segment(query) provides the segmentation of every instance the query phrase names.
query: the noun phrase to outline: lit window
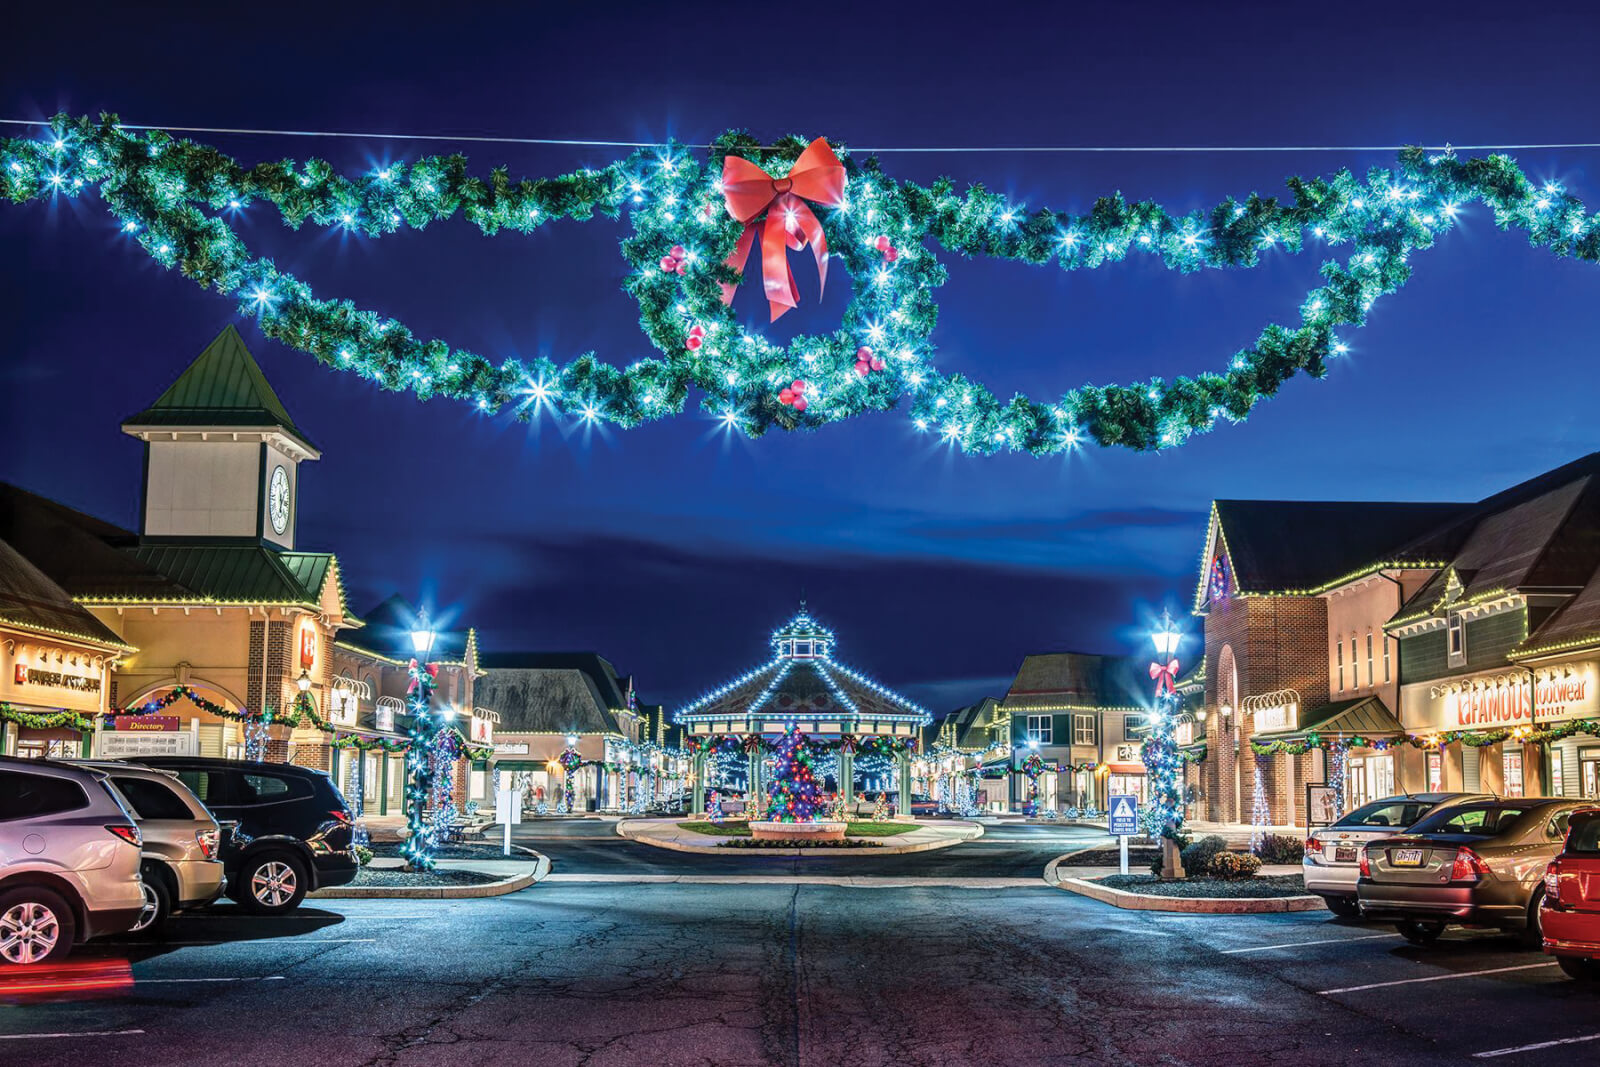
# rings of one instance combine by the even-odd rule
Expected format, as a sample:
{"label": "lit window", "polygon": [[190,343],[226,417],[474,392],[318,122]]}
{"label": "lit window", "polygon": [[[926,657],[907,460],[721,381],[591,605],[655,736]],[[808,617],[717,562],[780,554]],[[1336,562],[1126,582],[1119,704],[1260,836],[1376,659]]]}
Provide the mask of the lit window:
{"label": "lit window", "polygon": [[1374,670],[1374,654],[1373,635],[1370,630],[1366,635],[1366,657],[1368,672],[1368,686],[1374,685],[1376,681],[1376,676]]}
{"label": "lit window", "polygon": [[1451,613],[1448,619],[1448,654],[1450,667],[1465,664],[1465,621],[1459,613]]}
{"label": "lit window", "polygon": [[1137,739],[1136,735],[1141,733],[1147,728],[1147,717],[1139,714],[1129,714],[1124,716],[1124,737],[1130,739]]}
{"label": "lit window", "polygon": [[1048,715],[1029,715],[1027,721],[1027,739],[1040,745],[1047,745],[1053,743],[1052,717]]}
{"label": "lit window", "polygon": [[1357,639],[1353,634],[1350,640],[1350,664],[1351,670],[1352,688],[1356,689],[1360,687],[1359,667],[1357,655]]}
{"label": "lit window", "polygon": [[1342,641],[1336,640],[1335,644],[1338,690],[1342,693],[1345,689],[1344,663],[1343,656],[1343,648]]}
{"label": "lit window", "polygon": [[1095,720],[1093,714],[1079,714],[1074,716],[1074,730],[1073,743],[1080,745],[1094,745],[1096,741]]}
{"label": "lit window", "polygon": [[1391,664],[1390,641],[1386,635],[1383,641],[1383,654],[1384,680],[1387,684],[1391,679]]}

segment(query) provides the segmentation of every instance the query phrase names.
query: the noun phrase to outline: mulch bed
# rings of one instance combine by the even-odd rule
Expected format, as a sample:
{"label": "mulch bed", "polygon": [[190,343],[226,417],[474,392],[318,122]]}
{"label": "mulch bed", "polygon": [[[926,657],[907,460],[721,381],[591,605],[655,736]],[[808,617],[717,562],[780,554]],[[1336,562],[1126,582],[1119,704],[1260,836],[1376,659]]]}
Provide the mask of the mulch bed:
{"label": "mulch bed", "polygon": [[360,870],[351,885],[357,886],[400,887],[430,887],[486,884],[500,880],[500,876],[488,875],[473,871],[453,870],[437,870],[430,872],[409,872],[391,869],[376,869],[367,867]]}
{"label": "mulch bed", "polygon": [[1301,875],[1261,876],[1231,881],[1209,878],[1197,878],[1164,882],[1151,874],[1118,874],[1092,879],[1094,883],[1115,889],[1155,896],[1197,898],[1275,898],[1307,895]]}
{"label": "mulch bed", "polygon": [[[466,843],[437,847],[433,854],[436,859],[453,859],[518,860],[535,863],[537,858],[514,845],[509,856],[503,854],[501,844],[497,842],[493,845]],[[373,841],[370,845],[376,857],[403,858],[401,842],[379,842]]]}
{"label": "mulch bed", "polygon": [[[1120,851],[1116,848],[1098,848],[1066,857],[1059,861],[1058,867],[1095,867],[1118,866],[1120,862]],[[1137,867],[1148,870],[1150,863],[1159,855],[1159,849],[1129,847],[1129,860],[1130,868]]]}
{"label": "mulch bed", "polygon": [[720,847],[750,849],[844,849],[881,847],[882,843],[874,840],[847,837],[844,841],[828,841],[806,840],[789,841],[746,838],[731,838],[719,843]]}

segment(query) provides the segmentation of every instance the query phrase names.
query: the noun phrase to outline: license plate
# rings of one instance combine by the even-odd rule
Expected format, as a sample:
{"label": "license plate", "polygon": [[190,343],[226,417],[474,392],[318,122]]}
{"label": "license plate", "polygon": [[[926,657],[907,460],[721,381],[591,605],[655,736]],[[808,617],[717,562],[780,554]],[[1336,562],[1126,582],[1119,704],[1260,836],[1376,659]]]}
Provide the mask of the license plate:
{"label": "license plate", "polygon": [[1394,849],[1391,861],[1392,866],[1399,867],[1421,867],[1423,860],[1423,850],[1418,848]]}
{"label": "license plate", "polygon": [[1340,847],[1335,849],[1335,862],[1344,863],[1352,863],[1357,862],[1357,850],[1353,848]]}

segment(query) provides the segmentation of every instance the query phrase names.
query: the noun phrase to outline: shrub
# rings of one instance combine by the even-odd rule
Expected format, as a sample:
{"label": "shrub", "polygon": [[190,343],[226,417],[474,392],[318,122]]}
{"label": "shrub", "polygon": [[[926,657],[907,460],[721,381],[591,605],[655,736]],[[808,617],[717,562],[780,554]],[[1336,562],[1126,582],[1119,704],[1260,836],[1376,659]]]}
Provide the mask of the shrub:
{"label": "shrub", "polygon": [[374,854],[372,848],[362,845],[354,845],[353,850],[359,866],[365,867],[371,860]]}
{"label": "shrub", "polygon": [[1226,850],[1226,840],[1218,835],[1208,835],[1188,845],[1181,851],[1181,861],[1186,874],[1193,876],[1204,875],[1207,871],[1212,858],[1216,855]]}
{"label": "shrub", "polygon": [[1253,854],[1222,851],[1212,856],[1206,871],[1212,877],[1223,880],[1238,880],[1253,877],[1260,869],[1262,865],[1261,860]]}
{"label": "shrub", "polygon": [[1304,843],[1301,838],[1284,835],[1266,834],[1259,845],[1252,850],[1265,864],[1289,864],[1300,863],[1304,857]]}

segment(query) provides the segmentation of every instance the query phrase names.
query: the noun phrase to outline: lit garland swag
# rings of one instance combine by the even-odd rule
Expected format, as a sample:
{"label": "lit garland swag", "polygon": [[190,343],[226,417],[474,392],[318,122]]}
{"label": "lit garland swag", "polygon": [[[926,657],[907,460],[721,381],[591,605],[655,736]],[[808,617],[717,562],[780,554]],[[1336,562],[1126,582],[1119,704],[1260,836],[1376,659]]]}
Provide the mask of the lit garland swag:
{"label": "lit garland swag", "polygon": [[[823,740],[801,737],[813,755],[843,751],[862,757],[876,755],[890,756],[901,753],[913,753],[917,751],[916,739],[898,739],[875,735],[860,737],[846,733],[837,740]],[[685,740],[685,750],[691,755],[704,753],[713,755],[720,752],[775,753],[783,740],[770,741],[761,735],[752,733],[745,735],[691,736]]]}
{"label": "lit garland swag", "polygon": [[[706,392],[704,408],[752,436],[771,428],[812,428],[909,399],[915,422],[970,451],[1052,453],[1086,440],[1143,450],[1170,446],[1221,421],[1239,421],[1299,371],[1321,378],[1330,357],[1346,350],[1335,330],[1362,324],[1373,303],[1410,279],[1409,257],[1452,227],[1461,206],[1482,201],[1502,228],[1516,228],[1557,255],[1600,261],[1600,223],[1555,184],[1536,185],[1505,155],[1470,158],[1406,149],[1394,169],[1287,179],[1292,201],[1254,195],[1176,217],[1154,202],[1103,197],[1083,216],[1021,206],[979,185],[960,193],[947,178],[926,186],[886,177],[878,161],[791,137],[765,147],[745,133],[724,133],[702,159],[672,144],[559,177],[514,181],[503,168],[476,178],[462,156],[427,157],[347,178],[321,160],[269,162],[247,169],[216,149],[156,131],[127,131],[115,119],[59,116],[45,138],[0,139],[0,196],[23,202],[96,190],[126,231],[159,263],[239,301],[267,336],[390,388],[461,399],[488,413],[509,406],[529,418],[542,406],[623,427],[681,412],[691,384]],[[1349,258],[1322,264],[1323,284],[1308,293],[1293,325],[1270,324],[1219,373],[1072,389],[1054,400],[999,399],[979,382],[933,370],[934,290],[947,279],[934,249],[1080,270],[1148,254],[1173,271],[1257,266],[1268,248],[1298,253],[1308,239],[1315,245],[1350,245]],[[251,254],[231,224],[236,214],[263,200],[293,228],[308,221],[372,237],[463,215],[486,234],[532,231],[552,220],[629,215],[635,231],[621,242],[644,333],[663,356],[615,368],[588,354],[560,366],[546,359],[495,363],[344,301],[318,299],[308,285]],[[749,249],[764,210],[763,262],[751,270],[770,297],[785,289],[784,247],[813,250],[820,270],[842,263],[855,292],[838,330],[777,345],[745,331],[723,295],[742,275],[724,261]]]}
{"label": "lit garland swag", "polygon": [[1600,717],[1567,721],[1547,727],[1531,728],[1527,727],[1501,728],[1480,731],[1468,730],[1441,731],[1427,734],[1411,734],[1388,738],[1368,738],[1358,735],[1325,737],[1313,731],[1300,741],[1251,742],[1252,751],[1258,755],[1301,755],[1316,749],[1351,748],[1370,748],[1381,751],[1400,743],[1423,749],[1438,748],[1458,742],[1471,747],[1483,747],[1502,743],[1514,737],[1530,743],[1545,743],[1562,740],[1580,734],[1600,736]]}

